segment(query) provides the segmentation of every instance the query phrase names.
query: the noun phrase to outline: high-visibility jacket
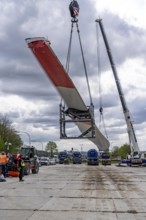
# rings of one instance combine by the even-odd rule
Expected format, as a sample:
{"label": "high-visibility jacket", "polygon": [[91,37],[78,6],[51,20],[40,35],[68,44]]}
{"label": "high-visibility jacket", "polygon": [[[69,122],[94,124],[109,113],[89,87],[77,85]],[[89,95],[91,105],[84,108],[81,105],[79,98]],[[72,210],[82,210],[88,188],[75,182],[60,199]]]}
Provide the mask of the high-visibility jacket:
{"label": "high-visibility jacket", "polygon": [[21,159],[19,159],[18,162],[18,169],[19,171],[26,166],[25,165],[25,164],[23,160]]}
{"label": "high-visibility jacket", "polygon": [[25,165],[24,161],[22,161],[21,164],[22,167],[26,166]]}
{"label": "high-visibility jacket", "polygon": [[0,155],[0,165],[6,164],[7,162],[7,156],[5,155]]}

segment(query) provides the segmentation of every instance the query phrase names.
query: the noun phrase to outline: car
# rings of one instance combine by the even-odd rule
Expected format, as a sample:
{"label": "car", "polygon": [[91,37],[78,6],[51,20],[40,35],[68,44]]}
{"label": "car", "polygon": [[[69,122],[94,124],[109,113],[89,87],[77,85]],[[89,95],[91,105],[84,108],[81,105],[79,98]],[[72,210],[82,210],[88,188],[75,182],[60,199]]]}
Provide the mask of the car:
{"label": "car", "polygon": [[41,165],[42,167],[42,165],[46,165],[46,166],[50,165],[50,161],[48,157],[41,157],[40,161]]}
{"label": "car", "polygon": [[54,157],[56,164],[59,163],[59,158],[56,156]]}
{"label": "car", "polygon": [[41,165],[41,158],[38,158],[39,168]]}
{"label": "car", "polygon": [[50,161],[50,165],[56,165],[56,161],[55,158],[51,158]]}

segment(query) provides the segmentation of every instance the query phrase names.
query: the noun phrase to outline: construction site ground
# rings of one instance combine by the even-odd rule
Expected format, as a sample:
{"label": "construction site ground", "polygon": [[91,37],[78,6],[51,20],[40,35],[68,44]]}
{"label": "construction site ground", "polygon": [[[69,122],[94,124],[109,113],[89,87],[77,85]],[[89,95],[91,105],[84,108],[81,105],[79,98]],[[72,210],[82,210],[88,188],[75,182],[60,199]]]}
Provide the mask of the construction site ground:
{"label": "construction site ground", "polygon": [[18,177],[8,177],[6,182],[0,182],[0,220],[77,220],[146,220],[146,167],[119,167],[115,165],[109,166],[87,166],[86,164],[78,165],[60,165],[58,164],[53,166],[41,166],[38,174],[31,174],[25,177],[25,182],[19,182]]}

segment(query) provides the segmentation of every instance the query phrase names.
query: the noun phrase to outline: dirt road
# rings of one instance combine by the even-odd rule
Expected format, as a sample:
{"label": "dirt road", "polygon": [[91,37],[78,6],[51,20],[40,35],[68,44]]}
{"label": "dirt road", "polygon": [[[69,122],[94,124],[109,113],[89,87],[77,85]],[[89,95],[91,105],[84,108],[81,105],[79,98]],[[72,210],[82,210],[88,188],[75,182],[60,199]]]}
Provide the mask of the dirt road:
{"label": "dirt road", "polygon": [[40,174],[25,176],[25,182],[19,182],[17,178],[8,178],[6,183],[0,183],[0,219],[3,220],[68,220],[146,220],[146,167],[127,167],[105,166],[69,165],[57,165],[53,166],[46,166],[40,167]]}

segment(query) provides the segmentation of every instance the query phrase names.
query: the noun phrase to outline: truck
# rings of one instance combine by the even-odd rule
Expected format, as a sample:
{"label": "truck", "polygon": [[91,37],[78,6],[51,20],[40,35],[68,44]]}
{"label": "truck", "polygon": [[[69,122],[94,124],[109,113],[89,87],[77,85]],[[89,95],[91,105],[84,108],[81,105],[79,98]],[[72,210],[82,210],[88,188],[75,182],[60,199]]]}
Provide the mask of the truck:
{"label": "truck", "polygon": [[39,160],[37,155],[37,151],[35,147],[31,146],[33,147],[25,146],[27,147],[22,147],[20,153],[21,155],[22,153],[22,157],[25,163],[24,171],[24,175],[28,175],[30,174],[30,170],[33,174],[35,174],[39,172]]}
{"label": "truck", "polygon": [[70,161],[69,155],[67,151],[63,151],[59,152],[58,156],[59,160],[59,164],[69,164],[69,159]]}
{"label": "truck", "polygon": [[73,151],[72,156],[72,160],[73,164],[81,164],[82,162],[82,156],[81,152],[77,151]]}
{"label": "truck", "polygon": [[111,164],[110,154],[107,152],[103,152],[101,155],[101,161],[102,165],[106,165],[104,166],[108,165],[112,165]]}
{"label": "truck", "polygon": [[87,153],[87,161],[88,165],[99,165],[99,155],[96,149],[90,149]]}

